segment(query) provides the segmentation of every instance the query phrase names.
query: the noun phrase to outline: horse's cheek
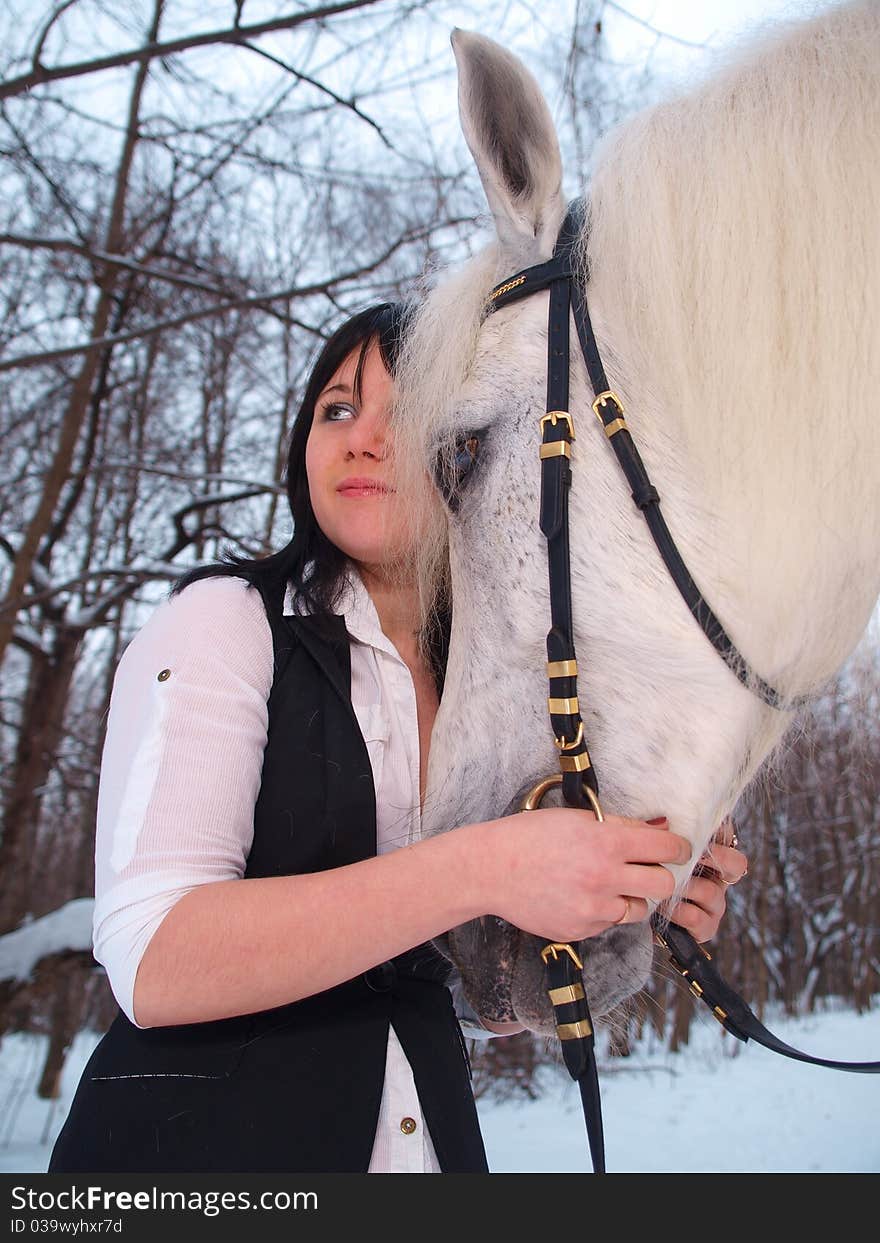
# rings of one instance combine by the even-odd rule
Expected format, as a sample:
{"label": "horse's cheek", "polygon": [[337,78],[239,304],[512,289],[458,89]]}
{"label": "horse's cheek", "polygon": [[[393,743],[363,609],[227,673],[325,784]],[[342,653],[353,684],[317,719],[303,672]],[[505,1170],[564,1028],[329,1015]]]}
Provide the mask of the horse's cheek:
{"label": "horse's cheek", "polygon": [[578,949],[584,965],[584,984],[593,1019],[599,1019],[642,989],[649,978],[653,962],[653,939],[649,924],[645,922],[625,926],[609,928],[599,936],[580,943]]}

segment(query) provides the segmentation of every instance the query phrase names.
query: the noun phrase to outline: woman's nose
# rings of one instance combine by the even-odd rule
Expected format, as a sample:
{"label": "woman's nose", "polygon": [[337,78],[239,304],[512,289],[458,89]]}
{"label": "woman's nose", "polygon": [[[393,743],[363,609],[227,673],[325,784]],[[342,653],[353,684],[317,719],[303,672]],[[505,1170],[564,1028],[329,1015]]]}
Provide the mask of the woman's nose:
{"label": "woman's nose", "polygon": [[387,418],[384,412],[375,414],[362,412],[352,424],[347,450],[347,456],[354,457],[362,455],[381,460],[385,458],[387,450],[387,437],[388,433]]}

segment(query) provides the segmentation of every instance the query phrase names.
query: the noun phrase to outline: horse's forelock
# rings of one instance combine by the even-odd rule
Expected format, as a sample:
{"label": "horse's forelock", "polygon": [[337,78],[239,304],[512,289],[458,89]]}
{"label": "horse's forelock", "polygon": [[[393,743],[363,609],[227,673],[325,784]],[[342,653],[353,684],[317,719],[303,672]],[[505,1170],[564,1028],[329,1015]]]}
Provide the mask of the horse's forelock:
{"label": "horse's forelock", "polygon": [[[488,294],[494,285],[499,259],[497,246],[491,245],[451,275],[446,276],[413,305],[396,374],[399,396],[393,415],[394,439],[397,471],[416,520],[436,508],[437,498],[424,479],[429,456],[453,430],[450,415],[472,365]],[[445,531],[442,523],[424,521],[421,526],[432,533],[422,540],[418,551],[418,571],[423,610],[429,611],[446,582]]]}

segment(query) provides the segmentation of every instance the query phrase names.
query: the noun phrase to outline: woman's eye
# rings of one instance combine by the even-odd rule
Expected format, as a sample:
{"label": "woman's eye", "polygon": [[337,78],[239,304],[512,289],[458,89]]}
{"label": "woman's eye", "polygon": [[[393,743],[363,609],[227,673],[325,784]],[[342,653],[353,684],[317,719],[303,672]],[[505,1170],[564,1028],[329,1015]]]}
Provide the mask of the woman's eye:
{"label": "woman's eye", "polygon": [[470,431],[456,438],[451,453],[447,451],[438,452],[435,464],[435,481],[448,506],[454,514],[459,508],[461,490],[477,464],[480,456],[481,444],[481,435]]}
{"label": "woman's eye", "polygon": [[344,403],[331,403],[321,409],[321,418],[325,421],[341,421],[346,419],[355,417],[356,412],[352,406]]}

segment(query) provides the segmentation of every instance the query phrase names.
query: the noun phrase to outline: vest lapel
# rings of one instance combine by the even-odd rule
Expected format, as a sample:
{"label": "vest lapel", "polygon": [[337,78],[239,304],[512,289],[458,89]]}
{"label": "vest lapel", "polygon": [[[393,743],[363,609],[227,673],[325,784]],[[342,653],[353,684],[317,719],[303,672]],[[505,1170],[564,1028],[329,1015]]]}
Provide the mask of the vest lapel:
{"label": "vest lapel", "polygon": [[349,640],[343,618],[335,615],[311,616],[286,615],[282,622],[289,627],[325,675],[350,712],[354,715],[351,703],[351,670]]}

